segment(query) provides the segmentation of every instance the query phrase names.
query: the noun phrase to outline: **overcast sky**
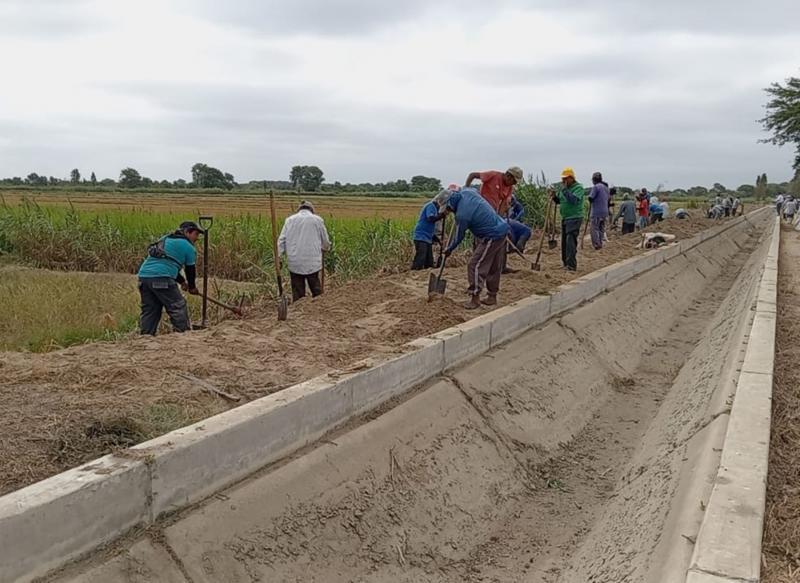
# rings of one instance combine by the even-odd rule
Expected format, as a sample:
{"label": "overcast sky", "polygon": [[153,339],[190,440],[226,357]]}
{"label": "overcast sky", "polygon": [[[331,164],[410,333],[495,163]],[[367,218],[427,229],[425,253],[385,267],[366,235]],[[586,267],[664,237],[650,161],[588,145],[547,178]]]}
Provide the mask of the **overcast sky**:
{"label": "overcast sky", "polygon": [[553,179],[564,165],[574,166],[580,180],[588,182],[592,171],[602,170],[611,183],[672,188],[719,182],[733,188],[766,171],[771,181],[789,180],[793,150],[760,144],[765,85],[800,73],[800,0],[675,0],[657,3],[632,0],[402,0],[137,0],[0,0],[0,176],[39,174],[67,177],[71,168],[115,179],[126,165],[156,179],[188,178],[191,164],[202,161],[234,174],[238,182],[263,178],[286,179],[292,164],[320,165],[328,181],[385,181],[421,173],[460,183],[470,171],[520,165],[526,173],[544,170]]}

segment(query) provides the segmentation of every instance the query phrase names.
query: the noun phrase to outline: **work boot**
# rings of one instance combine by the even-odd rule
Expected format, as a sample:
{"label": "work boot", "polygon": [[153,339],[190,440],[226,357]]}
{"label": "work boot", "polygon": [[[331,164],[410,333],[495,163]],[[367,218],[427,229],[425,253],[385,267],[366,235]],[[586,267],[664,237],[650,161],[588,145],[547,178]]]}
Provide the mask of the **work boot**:
{"label": "work boot", "polygon": [[479,297],[479,295],[471,295],[469,301],[464,304],[464,309],[470,310],[480,308],[481,304]]}
{"label": "work boot", "polygon": [[485,299],[481,300],[481,303],[487,306],[492,306],[497,305],[497,299],[496,295],[489,294]]}

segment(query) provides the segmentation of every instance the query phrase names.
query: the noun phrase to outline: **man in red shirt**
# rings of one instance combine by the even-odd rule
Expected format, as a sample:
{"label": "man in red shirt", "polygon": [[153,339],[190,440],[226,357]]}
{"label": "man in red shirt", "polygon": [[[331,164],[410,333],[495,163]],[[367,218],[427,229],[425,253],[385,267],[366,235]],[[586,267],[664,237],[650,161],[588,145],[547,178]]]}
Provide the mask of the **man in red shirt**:
{"label": "man in red shirt", "polygon": [[641,230],[647,227],[649,220],[649,201],[646,196],[645,192],[640,192],[637,196],[637,202],[639,214],[639,226],[640,230]]}
{"label": "man in red shirt", "polygon": [[495,211],[502,216],[506,214],[510,203],[513,190],[515,185],[521,182],[523,178],[523,172],[519,167],[513,166],[505,172],[495,171],[473,172],[468,175],[465,186],[469,188],[474,180],[479,179],[482,183],[480,191],[481,196],[490,204]]}

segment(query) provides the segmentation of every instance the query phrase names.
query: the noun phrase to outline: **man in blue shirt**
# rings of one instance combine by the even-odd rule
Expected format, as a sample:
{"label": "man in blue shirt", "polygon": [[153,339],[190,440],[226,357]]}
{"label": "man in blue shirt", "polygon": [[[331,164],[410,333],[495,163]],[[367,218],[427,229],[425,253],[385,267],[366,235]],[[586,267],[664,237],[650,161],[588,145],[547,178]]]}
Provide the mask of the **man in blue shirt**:
{"label": "man in blue shirt", "polygon": [[[454,238],[445,251],[445,256],[449,256],[456,247],[462,242],[467,230],[471,231],[477,242],[467,268],[470,299],[465,305],[466,310],[480,307],[481,303],[488,305],[496,305],[501,273],[506,253],[506,239],[510,229],[507,222],[497,214],[490,204],[473,188],[466,187],[452,194],[447,202],[445,212],[454,212],[457,230]],[[488,296],[481,302],[480,294],[485,281]]]}
{"label": "man in blue shirt", "polygon": [[[141,302],[140,328],[141,334],[155,335],[161,319],[162,308],[166,310],[175,331],[180,332],[189,331],[191,327],[186,301],[177,286],[194,295],[200,295],[196,285],[196,254],[194,243],[203,232],[197,224],[191,221],[181,223],[178,230],[160,239],[149,247],[147,256],[141,266],[138,273]],[[185,270],[186,278],[181,274],[181,270]]]}
{"label": "man in blue shirt", "polygon": [[525,213],[525,209],[523,205],[517,198],[515,195],[512,195],[509,210],[508,218],[515,221],[521,221]]}
{"label": "man in blue shirt", "polygon": [[448,189],[443,189],[429,202],[424,205],[413,233],[413,237],[415,248],[415,256],[412,263],[411,270],[419,270],[434,267],[433,252],[432,248],[434,243],[444,244],[444,222],[440,234],[436,234],[436,225],[444,216],[441,212],[444,206],[451,195],[455,185],[451,185]]}

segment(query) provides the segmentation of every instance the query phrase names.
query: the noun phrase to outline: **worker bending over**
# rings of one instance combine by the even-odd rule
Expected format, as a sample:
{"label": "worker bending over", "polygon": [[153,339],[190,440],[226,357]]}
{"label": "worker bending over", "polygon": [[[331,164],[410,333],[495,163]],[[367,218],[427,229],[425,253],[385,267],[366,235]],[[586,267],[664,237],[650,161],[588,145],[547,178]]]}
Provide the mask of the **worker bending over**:
{"label": "worker bending over", "polygon": [[490,205],[494,210],[502,216],[506,216],[511,202],[514,186],[522,181],[523,177],[523,171],[518,167],[512,166],[506,172],[494,171],[474,172],[469,174],[465,183],[465,187],[471,187],[473,181],[477,179],[481,180],[481,187],[480,194]]}
{"label": "worker bending over", "polygon": [[614,224],[622,217],[622,233],[623,235],[635,232],[636,222],[636,210],[634,202],[630,199],[630,195],[626,193],[623,195],[623,199],[618,212],[614,220]]}
{"label": "worker bending over", "polygon": [[433,243],[438,242],[443,246],[444,236],[443,228],[438,235],[436,226],[442,221],[440,214],[451,194],[451,190],[441,190],[434,198],[423,206],[413,233],[413,238],[415,249],[415,255],[411,265],[411,270],[420,270],[434,267],[433,252]]}
{"label": "worker bending over", "polygon": [[[506,253],[506,241],[509,230],[507,222],[500,217],[486,200],[473,188],[464,188],[451,195],[446,205],[446,211],[455,213],[456,234],[445,251],[445,256],[449,256],[462,241],[468,229],[477,242],[467,268],[469,301],[465,305],[466,309],[477,309],[481,304],[496,305],[501,273]],[[480,295],[485,282],[487,297],[481,302]]]}
{"label": "worker bending over", "polygon": [[[166,310],[175,332],[183,332],[191,329],[187,303],[178,286],[192,295],[200,295],[196,285],[196,253],[194,244],[203,230],[193,221],[184,221],[174,233],[164,236],[148,247],[148,254],[138,272],[138,286],[141,300],[140,333],[144,335],[156,335],[161,318],[162,310]],[[185,278],[181,273],[182,269],[185,273]]]}
{"label": "worker bending over", "polygon": [[562,187],[552,195],[554,202],[559,205],[562,219],[561,240],[562,263],[565,270],[572,271],[577,271],[577,260],[578,238],[583,218],[584,190],[583,186],[576,181],[575,174],[572,168],[568,167],[563,170],[561,175]]}
{"label": "worker bending over", "polygon": [[299,206],[297,212],[286,219],[278,239],[278,245],[279,255],[286,255],[291,282],[293,302],[304,297],[307,283],[313,297],[317,297],[323,292],[319,276],[323,267],[322,254],[331,248],[329,237],[323,219],[315,214],[313,203],[304,200]]}

